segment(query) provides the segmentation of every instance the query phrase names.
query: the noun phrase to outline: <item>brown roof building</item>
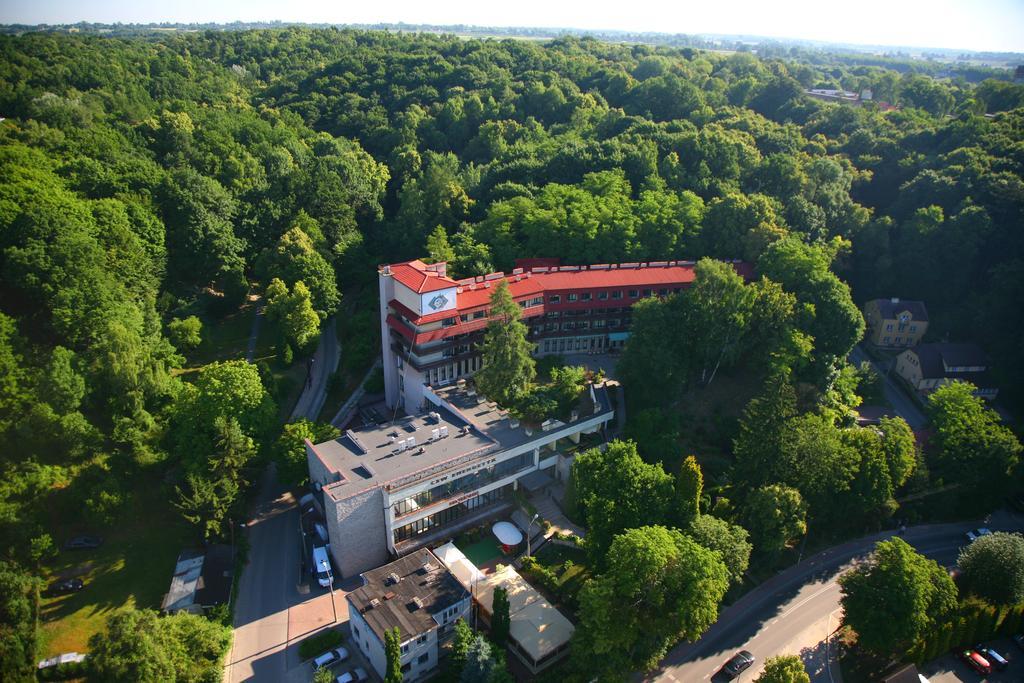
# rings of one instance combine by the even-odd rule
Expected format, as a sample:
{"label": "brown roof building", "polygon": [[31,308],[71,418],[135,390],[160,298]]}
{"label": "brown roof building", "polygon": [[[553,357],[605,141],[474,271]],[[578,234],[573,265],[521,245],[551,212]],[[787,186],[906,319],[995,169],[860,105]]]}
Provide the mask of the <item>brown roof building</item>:
{"label": "brown roof building", "polygon": [[450,637],[457,619],[467,616],[470,604],[470,593],[431,551],[424,548],[392,562],[362,574],[363,585],[345,596],[349,603],[350,623],[353,639],[381,677],[386,674],[385,632],[398,627],[400,633],[402,670],[405,681],[414,681],[425,677],[437,668],[439,643]]}

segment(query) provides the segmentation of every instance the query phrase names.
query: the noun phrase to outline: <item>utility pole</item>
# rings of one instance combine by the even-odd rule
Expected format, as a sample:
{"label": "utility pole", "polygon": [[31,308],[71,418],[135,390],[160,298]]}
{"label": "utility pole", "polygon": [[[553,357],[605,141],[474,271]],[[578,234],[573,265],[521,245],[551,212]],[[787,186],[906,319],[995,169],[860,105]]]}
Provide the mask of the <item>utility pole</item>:
{"label": "utility pole", "polygon": [[535,522],[539,517],[539,513],[536,513],[529,523],[526,534],[527,546],[527,551],[526,555],[528,558],[531,554],[531,541],[530,530]]}

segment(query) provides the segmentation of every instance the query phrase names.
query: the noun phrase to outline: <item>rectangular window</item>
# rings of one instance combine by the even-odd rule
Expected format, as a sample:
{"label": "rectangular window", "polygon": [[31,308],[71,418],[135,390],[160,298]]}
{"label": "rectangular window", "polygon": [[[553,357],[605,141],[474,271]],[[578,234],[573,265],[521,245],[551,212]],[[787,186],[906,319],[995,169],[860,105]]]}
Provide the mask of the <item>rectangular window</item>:
{"label": "rectangular window", "polygon": [[570,330],[574,329],[574,323],[572,322],[566,322],[562,324],[562,329],[565,330]]}
{"label": "rectangular window", "polygon": [[469,318],[468,314],[461,314],[459,317],[461,322],[466,322],[470,319]]}
{"label": "rectangular window", "polygon": [[623,297],[623,292],[621,291],[615,291],[611,293],[611,298],[616,300],[624,298]]}
{"label": "rectangular window", "polygon": [[567,301],[572,302],[578,301],[577,300],[577,294],[573,293],[571,293],[567,295]]}
{"label": "rectangular window", "polygon": [[891,323],[886,325],[886,331],[892,331],[893,327],[893,326]]}
{"label": "rectangular window", "polygon": [[607,300],[608,298],[608,292],[602,291],[597,294],[597,299],[600,300]]}
{"label": "rectangular window", "polygon": [[910,328],[910,332],[913,333],[917,331],[917,326],[915,325],[911,325]]}
{"label": "rectangular window", "polygon": [[609,327],[614,328],[618,328],[621,324],[619,319],[610,319],[608,325],[609,323]]}
{"label": "rectangular window", "polygon": [[418,636],[416,640],[416,643],[421,645],[422,644],[426,642],[428,638],[426,634],[421,634],[423,635]]}
{"label": "rectangular window", "polygon": [[883,338],[883,343],[889,343],[891,337],[887,336]]}
{"label": "rectangular window", "polygon": [[545,330],[551,332],[549,331],[554,331],[558,329],[558,327],[557,323],[547,323],[545,326]]}
{"label": "rectangular window", "polygon": [[581,294],[581,300],[584,301],[590,301],[592,297],[592,296],[590,292],[585,292]]}
{"label": "rectangular window", "polygon": [[646,287],[643,291],[643,297],[650,297],[652,293],[652,289],[646,289]]}
{"label": "rectangular window", "polygon": [[407,654],[409,650],[409,646],[407,642],[406,644],[401,645],[400,649],[402,654]]}
{"label": "rectangular window", "polygon": [[425,654],[420,655],[417,660],[419,664],[423,664],[427,662],[428,661],[430,657],[429,653],[423,653]]}
{"label": "rectangular window", "polygon": [[407,673],[410,671],[411,667],[411,662],[402,665],[401,670],[403,673]]}
{"label": "rectangular window", "polygon": [[474,312],[473,317],[474,320],[479,319],[485,317],[486,313],[486,311],[480,310],[482,311],[478,311]]}
{"label": "rectangular window", "polygon": [[629,297],[634,299],[639,297],[639,290],[629,290]]}
{"label": "rectangular window", "polygon": [[360,632],[357,626],[353,624],[352,629],[354,634],[357,639],[360,637]]}
{"label": "rectangular window", "polygon": [[598,320],[594,321],[593,326],[596,329],[601,329],[605,327],[606,325],[606,321],[604,320]]}
{"label": "rectangular window", "polygon": [[895,338],[895,343],[897,344],[901,344],[902,342],[902,337],[899,337],[899,336]]}
{"label": "rectangular window", "polygon": [[560,300],[560,295],[551,295],[549,298],[549,303],[554,304],[559,304],[561,299]]}
{"label": "rectangular window", "polygon": [[446,318],[442,321],[442,327],[448,327],[452,326],[456,324],[456,318],[452,317]]}

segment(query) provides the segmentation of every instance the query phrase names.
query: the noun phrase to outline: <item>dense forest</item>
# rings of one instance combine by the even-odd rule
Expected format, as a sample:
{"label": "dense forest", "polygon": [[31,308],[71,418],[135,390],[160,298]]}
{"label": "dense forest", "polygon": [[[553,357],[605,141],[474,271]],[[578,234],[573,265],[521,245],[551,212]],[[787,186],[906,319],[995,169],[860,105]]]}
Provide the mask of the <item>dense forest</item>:
{"label": "dense forest", "polygon": [[[236,498],[248,464],[278,436],[272,381],[259,367],[228,361],[183,374],[184,353],[197,342],[192,316],[217,317],[236,311],[253,287],[265,294],[296,352],[308,349],[317,324],[339,309],[342,293],[374,282],[376,264],[423,256],[447,260],[459,276],[511,268],[516,257],[556,256],[568,263],[711,258],[751,260],[768,279],[740,297],[787,309],[790,318],[836,301],[836,316],[793,328],[791,354],[815,340],[821,345],[800,376],[828,395],[863,324],[852,303],[890,295],[927,301],[933,339],[976,340],[990,353],[1006,404],[1019,411],[1024,400],[1024,86],[1001,80],[945,79],[850,57],[754,56],[566,37],[546,43],[346,30],[293,29],[195,33],[128,39],[40,34],[0,37],[0,346],[0,540],[8,561],[31,567],[50,553],[61,522],[81,515],[109,523],[139,494],[132,484],[152,472],[189,519],[213,521],[205,536],[223,533],[211,510]],[[898,110],[828,104],[805,98],[805,88],[869,89]],[[22,579],[0,572],[11,589],[6,612],[24,614]],[[707,371],[710,362],[680,369],[681,376]]]}

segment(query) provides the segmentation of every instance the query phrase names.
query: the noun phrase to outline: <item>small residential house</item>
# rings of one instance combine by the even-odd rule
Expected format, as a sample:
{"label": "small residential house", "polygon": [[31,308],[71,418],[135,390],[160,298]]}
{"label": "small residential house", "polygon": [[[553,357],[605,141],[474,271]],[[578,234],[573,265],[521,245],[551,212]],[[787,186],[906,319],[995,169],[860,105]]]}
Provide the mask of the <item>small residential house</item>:
{"label": "small residential house", "polygon": [[957,381],[971,382],[976,388],[975,395],[988,400],[994,399],[999,392],[991,378],[988,369],[989,362],[985,354],[977,345],[970,343],[927,343],[904,351],[896,358],[896,373],[915,390],[923,394],[928,393],[943,385]]}
{"label": "small residential house", "polygon": [[924,302],[891,298],[889,299],[876,299],[867,302],[864,307],[864,315],[868,329],[866,335],[867,341],[878,348],[906,348],[916,346],[921,340],[928,328],[928,315]]}
{"label": "small residential house", "polygon": [[470,593],[429,549],[423,548],[390,563],[361,574],[364,585],[347,594],[352,638],[382,679],[386,674],[385,632],[397,627],[400,631],[402,672],[406,681],[422,680],[435,671],[438,665],[439,645],[452,636],[456,621],[469,615]]}

